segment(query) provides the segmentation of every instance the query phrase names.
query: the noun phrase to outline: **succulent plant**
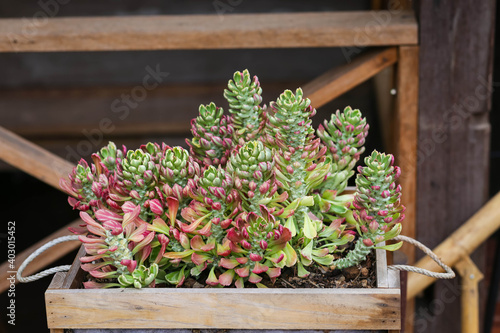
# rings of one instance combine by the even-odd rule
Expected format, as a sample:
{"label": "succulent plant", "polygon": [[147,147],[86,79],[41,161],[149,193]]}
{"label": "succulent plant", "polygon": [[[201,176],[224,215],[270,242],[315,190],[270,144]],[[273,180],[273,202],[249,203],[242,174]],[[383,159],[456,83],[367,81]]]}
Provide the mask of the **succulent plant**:
{"label": "succulent plant", "polygon": [[[356,179],[356,191],[352,205],[354,206],[353,215],[358,229],[359,237],[354,250],[349,252],[346,257],[338,260],[334,263],[339,269],[359,264],[378,243],[389,240],[399,235],[401,231],[401,222],[404,218],[405,207],[400,204],[401,192],[401,185],[396,185],[396,181],[402,172],[398,166],[394,166],[394,157],[390,154],[386,154],[373,151],[371,155],[365,158],[365,167],[358,167],[359,172]],[[395,244],[376,247],[388,250],[396,250],[403,244],[400,242]]]}
{"label": "succulent plant", "polygon": [[366,120],[358,109],[353,109],[347,106],[341,113],[338,109],[331,117],[330,121],[324,121],[324,126],[320,124],[316,134],[320,137],[323,143],[328,149],[326,154],[332,157],[333,163],[330,164],[330,170],[326,179],[320,186],[324,189],[335,190],[339,193],[343,191],[347,185],[347,181],[354,173],[353,169],[365,149],[363,146],[370,126],[366,124]]}
{"label": "succulent plant", "polygon": [[258,138],[263,128],[265,121],[265,109],[259,105],[262,101],[262,90],[257,76],[251,77],[247,69],[242,72],[235,72],[232,80],[228,81],[228,89],[224,89],[224,96],[229,103],[229,112],[232,114],[231,119],[234,129],[234,140],[235,144],[241,143]]}
{"label": "succulent plant", "polygon": [[147,223],[143,221],[138,228],[136,224],[138,221],[140,211],[140,207],[136,206],[133,210],[122,216],[109,210],[103,209],[96,211],[96,216],[100,223],[91,218],[87,213],[81,211],[80,215],[82,219],[86,224],[88,235],[82,235],[79,237],[85,248],[88,255],[80,259],[82,263],[82,269],[90,273],[93,277],[101,279],[107,279],[118,278],[123,274],[133,274],[137,267],[137,257],[154,238],[155,233],[147,231]]}
{"label": "succulent plant", "polygon": [[218,107],[213,103],[206,105],[200,105],[199,110],[199,116],[191,121],[191,132],[194,137],[190,140],[186,139],[186,143],[189,145],[191,155],[195,158],[198,163],[206,165],[225,165],[227,161],[233,146],[233,127],[228,118],[223,115],[223,109]]}
{"label": "succulent plant", "polygon": [[[272,207],[274,203],[283,201],[286,197],[278,196],[277,191],[279,183],[276,179],[276,175],[274,167],[275,163],[272,150],[268,148],[260,141],[249,141],[236,152],[232,155],[227,167],[227,171],[233,174],[235,187],[242,198],[242,210],[249,212],[258,212],[261,204],[266,204]],[[272,210],[274,213],[275,207]]]}
{"label": "succulent plant", "polygon": [[112,142],[92,156],[92,164],[82,160],[60,184],[69,195],[69,204],[80,211],[85,224],[70,230],[79,235],[87,253],[81,260],[83,269],[92,277],[84,283],[84,288],[148,288],[169,285],[182,286],[189,277],[211,286],[235,286],[240,288],[249,285],[264,287],[263,282],[272,283],[287,269],[291,269],[300,277],[308,277],[311,265],[322,265],[322,269],[343,268],[359,264],[375,247],[395,251],[401,244],[379,244],[400,234],[404,208],[400,203],[402,189],[396,182],[401,172],[390,155],[374,152],[365,159],[366,166],[358,168],[355,195],[347,194],[344,190],[364,149],[368,126],[360,111],[349,108],[337,112],[315,132],[311,118],[316,112],[300,88],[293,92],[286,89],[269,108],[263,107],[259,81],[246,71],[236,73],[223,94],[229,102],[230,117],[213,103],[200,106],[198,117],[191,122],[192,139],[186,141],[190,148],[171,147],[163,143],[148,143],[135,150],[119,149]]}
{"label": "succulent plant", "polygon": [[261,273],[265,273],[272,279],[277,278],[281,273],[281,267],[285,265],[284,259],[285,255],[283,251],[291,237],[290,231],[277,221],[264,205],[261,205],[259,214],[252,212],[244,215],[234,228],[228,232],[228,237],[231,242],[233,251],[243,255],[244,261],[238,257],[235,259],[238,264],[234,271],[239,276],[235,286],[242,287],[245,279],[254,284],[258,283],[262,280]]}
{"label": "succulent plant", "polygon": [[116,145],[111,141],[107,146],[103,147],[97,154],[105,167],[110,171],[115,170],[116,166],[119,164],[126,154],[127,152],[125,147],[122,148],[122,150],[117,149]]}
{"label": "succulent plant", "polygon": [[[314,137],[314,130],[311,125],[312,121],[310,118],[317,112],[310,104],[310,100],[303,97],[303,92],[299,87],[294,94],[291,90],[286,90],[270,108],[264,141],[270,147],[274,148],[277,153],[275,157],[277,178],[287,192],[289,204],[298,203],[306,198],[314,188],[320,184],[325,177],[329,167],[322,158],[326,150],[325,146],[320,148],[320,141]],[[298,229],[303,229],[307,220],[305,216],[309,210],[306,205],[297,205],[294,217]]]}
{"label": "succulent plant", "polygon": [[191,222],[190,226],[180,222],[182,231],[191,232],[196,230],[203,229],[203,234],[213,236],[217,243],[221,242],[225,235],[224,230],[230,226],[233,218],[238,212],[239,195],[233,188],[233,180],[229,173],[219,167],[209,166],[204,172],[202,177],[199,179],[197,188],[191,192],[191,197],[194,199],[189,206],[183,210],[182,215],[186,221]]}
{"label": "succulent plant", "polygon": [[160,181],[163,185],[163,193],[168,197],[173,197],[177,199],[182,207],[186,206],[190,191],[195,187],[195,180],[201,172],[199,164],[189,155],[189,152],[181,147],[169,148],[165,150],[163,158],[159,162],[159,177]]}
{"label": "succulent plant", "polygon": [[91,210],[91,207],[96,207],[101,200],[106,198],[104,192],[107,187],[107,176],[98,174],[98,169],[93,163],[90,167],[86,161],[82,159],[68,176],[68,180],[64,179],[60,179],[60,187],[70,196],[68,200],[72,207],[81,211],[87,211]]}

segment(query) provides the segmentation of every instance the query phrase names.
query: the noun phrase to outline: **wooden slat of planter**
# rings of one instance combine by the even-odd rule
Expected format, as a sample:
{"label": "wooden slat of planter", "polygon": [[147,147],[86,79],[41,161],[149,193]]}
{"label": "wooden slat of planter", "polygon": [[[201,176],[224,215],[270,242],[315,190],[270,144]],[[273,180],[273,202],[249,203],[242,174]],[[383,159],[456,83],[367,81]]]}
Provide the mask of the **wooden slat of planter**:
{"label": "wooden slat of planter", "polygon": [[[122,289],[92,290],[76,289],[83,278],[79,257],[86,253],[82,246],[70,270],[62,276],[56,276],[45,294],[48,323],[48,328],[77,328],[94,329],[133,328],[137,329],[154,328],[192,328],[272,329],[352,329],[355,322],[356,329],[400,329],[400,299],[399,279],[391,279],[387,289],[191,289]],[[217,308],[216,304],[223,304],[225,309]],[[383,261],[376,264],[384,265]]]}
{"label": "wooden slat of planter", "polygon": [[350,329],[355,322],[358,329],[399,329],[400,293],[398,289],[296,289],[292,290],[278,289],[172,289],[168,289],[116,290],[50,289],[45,293],[48,321],[48,327],[53,328],[157,328],[280,329]]}
{"label": "wooden slat of planter", "polygon": [[74,165],[26,140],[12,132],[0,127],[0,158],[13,166],[20,169],[42,181],[58,189],[59,189],[59,179],[68,175],[71,171]]}
{"label": "wooden slat of planter", "polygon": [[[389,286],[389,282],[387,264],[387,255],[385,250],[376,249],[376,265],[377,287],[380,288],[388,288]],[[386,242],[382,242],[379,246],[384,246]]]}
{"label": "wooden slat of planter", "polygon": [[256,14],[207,15],[92,17],[58,18],[48,19],[47,23],[38,25],[34,28],[28,25],[26,19],[0,19],[0,52],[65,51],[143,50],[178,49],[278,48],[283,47],[327,47],[417,44],[417,24],[412,12],[393,13],[386,11],[359,11],[357,12],[324,12],[302,13]]}
{"label": "wooden slat of planter", "polygon": [[374,76],[382,70],[394,64],[398,59],[398,55],[397,48],[392,47],[385,49],[371,51],[357,58],[350,63],[340,67],[333,68],[307,84],[303,87],[304,95],[311,99],[313,107],[317,108],[329,102]]}
{"label": "wooden slat of planter", "polygon": [[[61,243],[47,250],[41,254],[32,262],[28,265],[23,274],[23,276],[27,276],[39,271],[77,248],[82,244],[78,241],[70,241],[68,242]],[[85,222],[79,219],[77,219],[69,224],[46,237],[21,252],[16,254],[16,266],[19,267],[26,258],[36,250],[50,241],[59,237],[69,235],[68,227],[75,227]],[[7,281],[9,262],[5,262],[0,265],[0,294],[9,288],[9,281]]]}

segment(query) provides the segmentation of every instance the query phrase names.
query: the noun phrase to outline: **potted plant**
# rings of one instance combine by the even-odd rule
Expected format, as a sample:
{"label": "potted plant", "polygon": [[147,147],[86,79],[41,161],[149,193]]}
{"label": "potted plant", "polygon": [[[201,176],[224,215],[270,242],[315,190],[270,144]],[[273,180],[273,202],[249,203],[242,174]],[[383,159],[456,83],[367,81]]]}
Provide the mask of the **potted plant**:
{"label": "potted plant", "polygon": [[[299,88],[294,92],[287,90],[268,106],[262,104],[261,89],[258,78],[245,71],[235,73],[223,94],[229,103],[229,116],[213,103],[200,106],[198,117],[191,122],[192,138],[186,140],[190,150],[151,142],[135,150],[116,147],[112,142],[92,156],[93,164],[81,161],[60,185],[70,195],[69,202],[77,210],[85,224],[70,231],[79,234],[83,249],[64,283],[57,278],[46,293],[49,328],[150,328],[286,328],[335,329],[356,328],[355,322],[366,322],[357,328],[394,329],[400,325],[399,289],[300,289],[300,282],[289,289],[263,289],[276,286],[284,274],[297,281],[322,272],[326,275],[361,264],[373,250],[397,250],[402,243],[384,244],[400,234],[404,208],[400,203],[401,187],[395,183],[402,171],[394,164],[393,156],[375,151],[365,158],[365,166],[359,166],[354,194],[345,190],[362,152],[369,127],[359,111],[348,107],[335,113],[315,131],[311,125],[311,117],[317,112]],[[71,285],[86,289],[66,289]],[[76,318],[86,313],[85,320]],[[345,309],[359,313],[350,314]]]}

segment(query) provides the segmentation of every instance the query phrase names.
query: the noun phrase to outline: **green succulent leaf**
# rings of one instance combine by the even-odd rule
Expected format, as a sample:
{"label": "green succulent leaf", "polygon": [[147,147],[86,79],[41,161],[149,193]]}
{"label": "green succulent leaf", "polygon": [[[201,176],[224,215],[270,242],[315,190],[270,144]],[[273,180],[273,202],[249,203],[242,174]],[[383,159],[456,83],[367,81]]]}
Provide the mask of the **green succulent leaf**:
{"label": "green succulent leaf", "polygon": [[380,249],[390,251],[394,251],[398,250],[402,247],[403,243],[402,241],[397,243],[381,246],[377,246],[373,248],[378,249]]}

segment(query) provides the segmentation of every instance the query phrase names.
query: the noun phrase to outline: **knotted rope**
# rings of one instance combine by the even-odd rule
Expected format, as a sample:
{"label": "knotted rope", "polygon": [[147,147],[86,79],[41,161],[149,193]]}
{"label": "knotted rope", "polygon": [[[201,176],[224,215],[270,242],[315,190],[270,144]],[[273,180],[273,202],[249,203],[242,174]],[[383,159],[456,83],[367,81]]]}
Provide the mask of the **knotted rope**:
{"label": "knotted rope", "polygon": [[444,273],[434,272],[421,268],[413,266],[407,265],[394,265],[388,266],[388,269],[402,271],[408,271],[438,279],[451,279],[455,277],[455,274],[452,269],[441,261],[434,252],[427,247],[423,244],[416,240],[407,236],[399,235],[392,240],[399,241],[403,241],[413,245],[421,250],[438,264],[442,268],[446,271]]}

